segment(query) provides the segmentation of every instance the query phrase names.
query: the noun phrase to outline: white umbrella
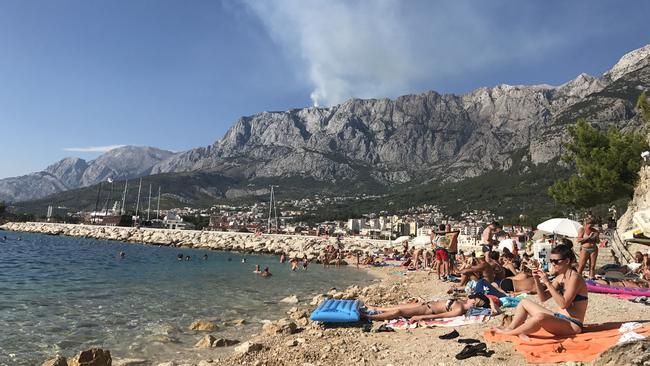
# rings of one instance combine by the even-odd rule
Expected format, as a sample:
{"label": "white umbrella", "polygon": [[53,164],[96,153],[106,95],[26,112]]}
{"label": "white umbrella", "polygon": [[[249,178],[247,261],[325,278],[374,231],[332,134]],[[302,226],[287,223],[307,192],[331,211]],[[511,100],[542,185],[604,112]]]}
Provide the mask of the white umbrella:
{"label": "white umbrella", "polygon": [[400,244],[404,242],[409,240],[410,238],[410,236],[401,236],[397,238],[393,241],[393,244]]}
{"label": "white umbrella", "polygon": [[536,227],[540,230],[555,234],[564,235],[570,237],[578,237],[578,230],[583,226],[576,221],[565,218],[554,218],[541,223]]}

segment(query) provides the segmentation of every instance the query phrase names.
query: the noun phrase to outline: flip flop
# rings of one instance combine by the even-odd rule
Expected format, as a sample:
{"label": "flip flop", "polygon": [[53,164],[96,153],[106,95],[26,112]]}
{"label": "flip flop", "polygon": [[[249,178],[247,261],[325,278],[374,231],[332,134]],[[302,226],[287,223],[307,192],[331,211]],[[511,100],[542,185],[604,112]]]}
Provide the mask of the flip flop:
{"label": "flip flop", "polygon": [[486,348],[486,344],[482,342],[474,345],[468,345],[463,348],[459,353],[455,355],[455,358],[459,360],[463,360],[472,357],[476,356],[480,354],[485,353],[487,352]]}
{"label": "flip flop", "polygon": [[480,343],[480,340],[476,339],[468,338],[464,338],[462,339],[457,339],[458,343],[467,344],[473,344]]}
{"label": "flip flop", "polygon": [[452,332],[439,336],[439,340],[440,339],[448,340],[456,338],[460,336],[458,332],[454,329]]}

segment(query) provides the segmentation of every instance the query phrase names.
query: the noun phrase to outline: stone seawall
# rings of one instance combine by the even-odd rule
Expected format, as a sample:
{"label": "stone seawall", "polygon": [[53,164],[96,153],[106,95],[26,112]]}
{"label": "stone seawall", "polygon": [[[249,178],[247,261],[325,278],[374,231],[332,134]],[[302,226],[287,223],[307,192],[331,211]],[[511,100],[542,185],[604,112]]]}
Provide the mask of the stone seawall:
{"label": "stone seawall", "polygon": [[[96,239],[181,247],[275,254],[285,254],[290,257],[296,256],[301,258],[305,255],[311,260],[317,258],[326,245],[334,243],[336,239],[308,236],[275,235],[211,231],[180,230],[120,227],[85,225],[49,223],[28,222],[26,223],[8,223],[0,226],[3,230],[89,238]],[[347,250],[371,251],[386,246],[389,242],[380,240],[371,240],[346,237],[343,242]]]}

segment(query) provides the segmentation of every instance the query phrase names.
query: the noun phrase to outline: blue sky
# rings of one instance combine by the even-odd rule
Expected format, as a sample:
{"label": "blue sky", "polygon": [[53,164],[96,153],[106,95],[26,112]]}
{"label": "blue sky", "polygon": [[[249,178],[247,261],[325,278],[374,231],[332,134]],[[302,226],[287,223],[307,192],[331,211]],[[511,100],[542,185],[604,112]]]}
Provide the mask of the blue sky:
{"label": "blue sky", "polygon": [[598,76],[611,67],[625,53],[650,43],[647,23],[650,1],[519,1],[275,0],[271,1],[165,0],[0,0],[0,128],[4,153],[0,161],[0,178],[38,171],[61,158],[72,155],[91,160],[108,146],[129,144],[154,146],[177,151],[208,145],[219,139],[238,117],[262,111],[333,105],[351,97],[390,97],[429,90],[447,93],[463,93],[479,87],[500,84],[561,84],[584,72]]}

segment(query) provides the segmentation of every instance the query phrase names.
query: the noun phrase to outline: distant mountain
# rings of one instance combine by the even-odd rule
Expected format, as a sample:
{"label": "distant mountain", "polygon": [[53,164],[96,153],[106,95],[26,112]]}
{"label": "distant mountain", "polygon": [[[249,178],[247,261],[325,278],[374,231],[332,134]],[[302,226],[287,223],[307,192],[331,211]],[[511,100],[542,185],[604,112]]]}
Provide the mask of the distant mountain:
{"label": "distant mountain", "polygon": [[16,202],[37,199],[56,193],[76,188],[90,186],[111,178],[116,180],[121,179],[129,179],[149,175],[153,166],[162,161],[172,156],[173,152],[158,149],[153,147],[125,146],[111,150],[88,162],[82,159],[73,157],[65,158],[51,165],[43,171],[17,177],[0,179],[0,199],[9,202]]}
{"label": "distant mountain", "polygon": [[[436,190],[444,185],[446,203],[450,205],[470,197],[483,205],[498,204],[502,209],[521,210],[521,203],[511,200],[515,190],[519,200],[552,204],[545,190],[560,170],[558,160],[569,125],[582,117],[603,128],[612,125],[625,130],[636,130],[642,124],[634,108],[641,91],[650,89],[650,45],[624,55],[613,68],[599,77],[582,74],[560,86],[541,85],[525,86],[500,85],[490,88],[484,87],[463,95],[441,94],[432,91],[390,99],[352,99],[333,107],[296,109],[283,112],[264,112],[238,119],[222,138],[211,145],[150,160],[151,166],[143,166],[142,174],[154,174],[153,178],[168,195],[177,195],[168,201],[204,206],[223,199],[242,199],[265,193],[265,185],[282,183],[282,192],[293,192],[295,197],[318,193],[348,194],[353,193],[396,194],[393,205],[416,203],[419,199],[438,200]],[[26,180],[24,185],[29,187],[32,181],[50,182],[42,192],[55,192],[69,186],[63,176],[87,183],[103,179],[108,174],[97,174],[87,181],[83,179],[89,171],[99,171],[108,164],[83,170],[83,162],[70,160],[51,170],[64,174],[42,172]],[[47,201],[74,204],[73,196],[53,195],[38,202],[39,208]],[[94,202],[89,190],[84,190],[88,202]],[[467,200],[462,206],[473,204]]]}
{"label": "distant mountain", "polygon": [[368,178],[384,185],[432,180],[453,181],[479,176],[493,170],[506,170],[513,166],[515,158],[531,162],[535,165],[548,162],[558,157],[566,130],[566,123],[573,122],[579,117],[588,117],[591,122],[604,126],[612,124],[629,129],[640,126],[633,106],[641,90],[650,88],[650,45],[625,55],[610,71],[598,78],[581,73],[577,78],[557,87],[546,85],[522,86],[501,85],[491,88],[481,88],[464,95],[440,94],[432,91],[421,94],[403,96],[396,99],[352,99],[342,104],[326,108],[309,108],[278,112],[265,112],[239,119],[222,139],[207,147],[201,147],[175,155],[153,167],[152,173],[166,173],[210,170],[228,176],[248,179],[299,176],[325,181],[357,181]]}

